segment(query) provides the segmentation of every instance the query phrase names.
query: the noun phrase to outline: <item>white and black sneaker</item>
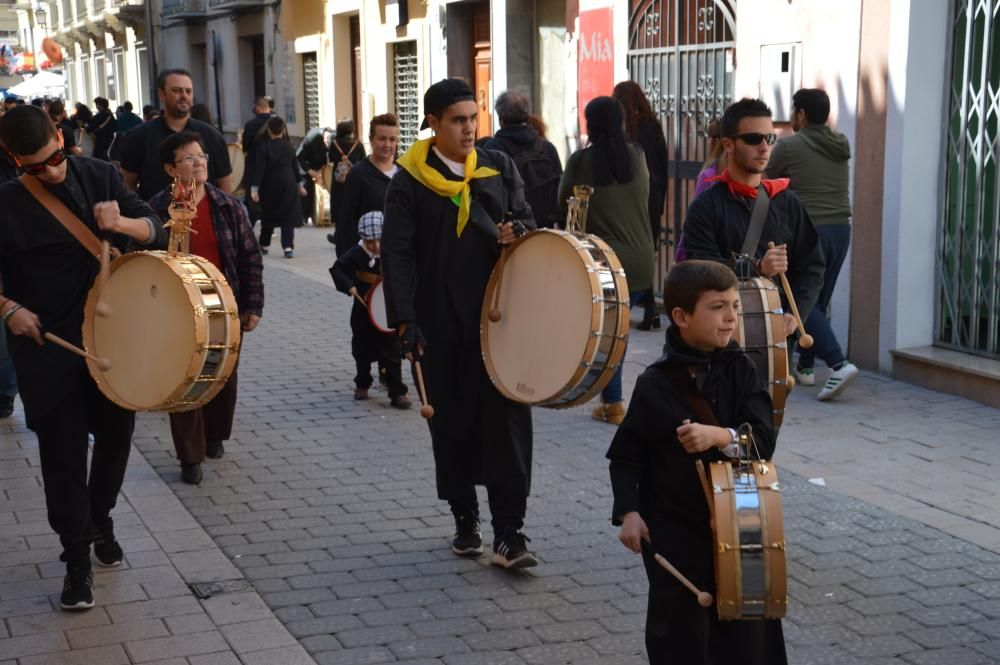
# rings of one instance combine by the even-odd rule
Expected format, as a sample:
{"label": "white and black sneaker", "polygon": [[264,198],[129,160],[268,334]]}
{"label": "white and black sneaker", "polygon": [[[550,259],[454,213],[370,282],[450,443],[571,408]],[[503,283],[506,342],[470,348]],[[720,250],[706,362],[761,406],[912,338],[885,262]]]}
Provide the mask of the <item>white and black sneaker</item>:
{"label": "white and black sneaker", "polygon": [[64,585],[60,600],[60,605],[62,609],[70,611],[88,610],[94,607],[94,602],[92,590],[94,582],[92,570],[88,567],[68,567],[67,574],[64,579]]}
{"label": "white and black sneaker", "polygon": [[480,555],[484,552],[481,529],[478,517],[473,516],[455,517],[456,529],[456,533],[452,542],[452,549],[455,554],[462,556],[476,556]]}
{"label": "white and black sneaker", "polygon": [[492,564],[500,566],[506,569],[518,569],[536,566],[539,560],[527,549],[526,542],[530,542],[530,539],[518,530],[508,528],[501,531],[496,532],[493,547]]}
{"label": "white and black sneaker", "polygon": [[848,386],[859,374],[858,368],[850,362],[846,361],[831,373],[824,386],[817,395],[817,399],[821,401],[826,401],[834,398],[841,394]]}
{"label": "white and black sneaker", "polygon": [[120,545],[115,538],[112,518],[109,517],[103,525],[95,530],[93,544],[94,554],[100,564],[106,567],[116,567],[122,564],[123,558],[123,551]]}

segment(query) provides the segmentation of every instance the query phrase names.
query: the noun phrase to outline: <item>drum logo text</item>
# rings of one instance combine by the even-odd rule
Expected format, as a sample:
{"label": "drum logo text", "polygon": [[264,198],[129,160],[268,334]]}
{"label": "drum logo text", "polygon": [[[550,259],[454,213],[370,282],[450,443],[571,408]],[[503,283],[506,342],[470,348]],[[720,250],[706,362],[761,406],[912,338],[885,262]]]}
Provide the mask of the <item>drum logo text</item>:
{"label": "drum logo text", "polygon": [[523,383],[518,383],[516,387],[516,392],[526,395],[530,395],[528,396],[534,395],[535,391],[534,389],[530,387]]}

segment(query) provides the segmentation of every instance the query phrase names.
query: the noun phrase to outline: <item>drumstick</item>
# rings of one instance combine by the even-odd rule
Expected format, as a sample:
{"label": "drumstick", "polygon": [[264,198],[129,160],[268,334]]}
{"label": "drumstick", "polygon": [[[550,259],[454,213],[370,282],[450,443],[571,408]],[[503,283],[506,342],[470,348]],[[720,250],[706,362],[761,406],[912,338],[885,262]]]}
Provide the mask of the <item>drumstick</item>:
{"label": "drumstick", "polygon": [[98,300],[95,308],[95,312],[99,317],[108,318],[111,314],[111,308],[107,303],[105,297],[105,292],[109,274],[110,252],[110,244],[106,239],[101,241],[101,266],[98,278]]}
{"label": "drumstick", "polygon": [[414,364],[416,377],[417,381],[418,395],[422,405],[420,409],[420,414],[423,418],[428,419],[432,418],[434,414],[434,408],[428,402],[427,396],[422,373],[422,369],[420,361],[414,358]]}
{"label": "drumstick", "polygon": [[653,550],[651,544],[642,539],[641,543],[643,548],[646,553],[654,558],[658,564],[673,576],[696,596],[699,605],[706,608],[712,605],[713,601],[712,595],[707,592],[700,590],[681,573],[664,557]]}
{"label": "drumstick", "polygon": [[[799,340],[799,344],[804,348],[808,348],[812,346],[814,342],[813,337],[806,332],[793,295],[790,285],[784,272],[779,273],[782,286],[788,300],[799,329],[801,332]],[[769,243],[769,248],[774,248],[775,245],[773,241]]]}
{"label": "drumstick", "polygon": [[356,292],[354,293],[353,294],[354,298],[363,306],[367,309],[368,305],[366,301]]}
{"label": "drumstick", "polygon": [[506,247],[501,250],[501,256],[498,262],[498,272],[495,290],[493,296],[493,305],[488,313],[488,317],[490,321],[495,323],[500,321],[502,317],[499,307],[500,296],[507,252]]}
{"label": "drumstick", "polygon": [[95,362],[101,371],[107,371],[111,369],[111,362],[106,358],[99,358],[50,332],[44,332],[45,339],[75,354]]}

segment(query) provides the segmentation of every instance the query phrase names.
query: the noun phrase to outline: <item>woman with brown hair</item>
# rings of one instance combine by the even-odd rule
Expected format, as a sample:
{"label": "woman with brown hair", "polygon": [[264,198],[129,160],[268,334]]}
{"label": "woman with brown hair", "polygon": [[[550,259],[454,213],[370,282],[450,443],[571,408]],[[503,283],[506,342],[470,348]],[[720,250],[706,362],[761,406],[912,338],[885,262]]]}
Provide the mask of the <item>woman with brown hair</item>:
{"label": "woman with brown hair", "polygon": [[271,241],[271,236],[275,227],[281,227],[281,242],[285,258],[293,258],[295,228],[303,224],[301,207],[297,198],[308,195],[302,182],[303,175],[294,150],[287,136],[286,123],[279,117],[273,116],[265,124],[267,140],[262,140],[257,149],[251,184],[251,200],[261,205],[261,221],[260,244],[262,253],[266,254]]}

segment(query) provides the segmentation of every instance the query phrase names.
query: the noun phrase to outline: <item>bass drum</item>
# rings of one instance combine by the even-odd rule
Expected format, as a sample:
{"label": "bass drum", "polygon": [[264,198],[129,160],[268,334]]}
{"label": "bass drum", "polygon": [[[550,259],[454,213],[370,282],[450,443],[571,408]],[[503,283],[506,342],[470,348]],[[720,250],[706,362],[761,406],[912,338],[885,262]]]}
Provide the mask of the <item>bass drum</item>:
{"label": "bass drum", "polygon": [[238,143],[231,143],[227,145],[230,163],[232,168],[233,195],[238,198],[242,198],[244,194],[244,188],[250,185],[243,183],[245,171],[245,158],[242,145]]}
{"label": "bass drum", "polygon": [[758,277],[739,281],[739,292],[741,303],[741,312],[734,338],[754,364],[761,380],[765,382],[772,399],[774,427],[779,428],[782,424],[787,398],[793,384],[790,372],[787,343],[784,333],[784,316],[778,288],[768,279]]}
{"label": "bass drum", "polygon": [[[597,236],[545,229],[527,234],[510,245],[490,276],[481,313],[481,346],[486,370],[499,392],[512,401],[554,408],[564,408],[587,402],[607,385],[624,356],[629,328],[628,287],[625,274],[613,250]],[[493,322],[489,315],[495,304],[502,318]]]}
{"label": "bass drum", "polygon": [[89,371],[103,394],[121,407],[137,411],[187,411],[204,405],[222,389],[236,365],[242,341],[236,299],[222,274],[210,261],[194,255],[154,251],[125,254],[112,262],[103,297],[111,312],[107,318],[96,316],[96,305],[102,294],[97,284],[91,289],[85,307],[82,333],[85,348],[95,356],[110,359],[111,369],[103,372],[94,361],[87,359]]}

